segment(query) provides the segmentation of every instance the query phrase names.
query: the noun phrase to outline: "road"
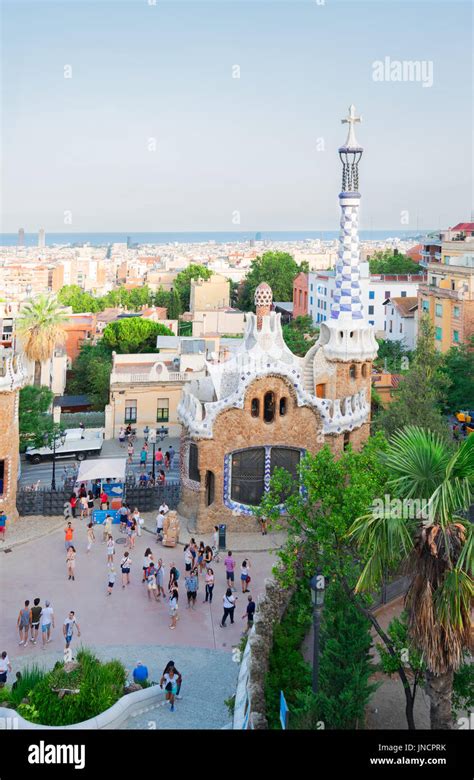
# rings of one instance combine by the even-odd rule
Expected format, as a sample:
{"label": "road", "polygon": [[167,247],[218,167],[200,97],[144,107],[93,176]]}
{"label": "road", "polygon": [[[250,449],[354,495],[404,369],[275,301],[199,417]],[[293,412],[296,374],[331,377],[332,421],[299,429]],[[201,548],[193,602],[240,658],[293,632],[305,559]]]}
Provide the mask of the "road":
{"label": "road", "polygon": [[[21,476],[18,485],[25,487],[40,482],[39,487],[51,486],[52,476],[52,461],[45,461],[35,465],[27,462],[22,455],[21,462]],[[58,488],[62,487],[64,478],[67,470],[69,478],[73,476],[73,467],[79,467],[80,463],[73,458],[56,458],[56,484]],[[172,469],[166,472],[167,480],[179,480],[179,440],[173,439],[167,439],[160,445],[164,453],[171,443],[175,450],[175,455]],[[126,451],[116,441],[104,440],[101,457],[114,458],[126,458]],[[132,464],[127,465],[127,474],[133,472],[138,478],[142,470],[140,466],[139,456],[143,441],[138,439],[135,443],[135,452]],[[147,464],[147,473],[152,470],[152,453],[150,448]]]}

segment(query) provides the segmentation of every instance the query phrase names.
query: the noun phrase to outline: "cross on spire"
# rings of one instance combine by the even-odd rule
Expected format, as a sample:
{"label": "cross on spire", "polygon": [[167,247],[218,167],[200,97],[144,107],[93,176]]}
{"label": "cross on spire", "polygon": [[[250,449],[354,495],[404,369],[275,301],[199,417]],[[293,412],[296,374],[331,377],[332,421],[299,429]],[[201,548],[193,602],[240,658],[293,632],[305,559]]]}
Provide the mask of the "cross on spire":
{"label": "cross on spire", "polygon": [[345,144],[345,148],[359,148],[359,145],[356,139],[354,125],[362,121],[362,117],[356,117],[356,109],[353,103],[349,108],[349,116],[341,120],[341,123],[346,123],[349,125],[348,136]]}

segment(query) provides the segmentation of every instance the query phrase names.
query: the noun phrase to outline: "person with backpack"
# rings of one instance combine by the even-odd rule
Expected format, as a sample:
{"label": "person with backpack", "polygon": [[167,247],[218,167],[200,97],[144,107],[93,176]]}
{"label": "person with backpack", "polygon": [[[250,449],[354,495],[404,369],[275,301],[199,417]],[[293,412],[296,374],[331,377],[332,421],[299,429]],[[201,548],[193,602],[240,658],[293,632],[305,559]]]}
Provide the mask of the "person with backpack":
{"label": "person with backpack", "polygon": [[249,573],[250,563],[250,559],[246,559],[242,562],[241,569],[241,575],[240,580],[241,578],[242,593],[247,593],[249,589],[248,590],[248,586],[251,580]]}
{"label": "person with backpack", "polygon": [[173,588],[178,588],[178,582],[180,574],[179,570],[176,567],[174,562],[171,562],[170,573],[168,587],[168,591],[171,592]]}
{"label": "person with backpack", "polygon": [[130,584],[130,572],[132,560],[131,559],[128,551],[125,551],[120,564],[121,568],[122,576],[122,587],[123,589]]}
{"label": "person with backpack", "polygon": [[170,702],[170,711],[174,713],[174,706],[175,696],[177,692],[178,686],[178,676],[175,667],[169,667],[168,671],[162,677],[160,681],[160,687],[163,688],[163,684],[165,686],[166,696],[166,700]]}

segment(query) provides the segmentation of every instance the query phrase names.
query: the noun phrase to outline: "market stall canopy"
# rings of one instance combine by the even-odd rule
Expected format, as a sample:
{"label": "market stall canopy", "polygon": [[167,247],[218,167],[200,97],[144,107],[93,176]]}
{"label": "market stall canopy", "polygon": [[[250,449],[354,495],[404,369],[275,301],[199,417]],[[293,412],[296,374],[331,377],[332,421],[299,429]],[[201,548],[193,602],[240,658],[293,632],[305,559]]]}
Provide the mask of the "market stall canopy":
{"label": "market stall canopy", "polygon": [[116,482],[125,482],[126,458],[101,458],[86,460],[81,462],[77,479],[78,483],[99,479],[103,480],[107,479],[111,479]]}

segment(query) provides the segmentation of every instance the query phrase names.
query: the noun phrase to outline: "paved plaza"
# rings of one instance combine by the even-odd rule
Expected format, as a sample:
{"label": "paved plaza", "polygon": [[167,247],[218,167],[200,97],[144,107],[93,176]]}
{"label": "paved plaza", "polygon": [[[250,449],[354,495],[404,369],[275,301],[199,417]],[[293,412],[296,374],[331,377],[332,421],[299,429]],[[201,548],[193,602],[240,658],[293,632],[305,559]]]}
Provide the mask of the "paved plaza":
{"label": "paved plaza", "polygon": [[[263,550],[235,554],[237,601],[234,624],[221,628],[222,600],[226,585],[223,555],[214,566],[216,581],[212,606],[204,603],[204,576],[201,576],[195,610],[187,609],[184,582],[185,569],[182,544],[172,549],[163,547],[149,531],[143,530],[132,551],[131,584],[123,589],[121,583],[120,560],[125,549],[124,538],[116,524],[112,527],[116,543],[115,565],[117,577],[112,596],[107,595],[107,558],[100,525],[95,528],[97,539],[90,553],[86,553],[86,520],[75,519],[74,545],[77,552],[75,581],[68,581],[66,569],[63,524],[46,535],[8,547],[8,539],[0,551],[0,632],[3,647],[9,654],[14,673],[29,663],[38,662],[49,667],[63,658],[64,643],[62,625],[70,610],[74,610],[81,629],[80,639],[75,635],[72,645],[73,653],[81,643],[97,650],[103,658],[119,657],[129,669],[140,659],[148,665],[151,678],[155,680],[166,662],[173,657],[186,680],[186,695],[176,714],[175,726],[189,728],[222,728],[229,722],[230,717],[223,702],[234,693],[238,666],[232,658],[232,648],[238,644],[246,623],[243,619],[247,596],[240,592],[240,565],[244,557],[250,558],[251,592],[255,598],[263,591],[265,581],[277,559],[273,551]],[[148,600],[146,586],[142,584],[142,562],[146,547],[151,547],[156,560],[161,556],[166,568],[166,585],[171,563],[175,563],[180,572],[179,587],[179,619],[175,630],[170,630],[167,599],[158,603]],[[51,601],[55,613],[56,627],[52,634],[53,641],[43,649],[40,637],[37,646],[18,647],[19,638],[16,625],[18,613],[26,598],[32,603],[35,597]],[[267,547],[277,547],[277,540],[256,535],[245,534],[244,549],[255,539],[256,545],[268,540]],[[166,708],[157,708],[157,728],[169,727]],[[148,728],[144,720],[131,719],[130,728]],[[24,526],[29,518],[23,518],[18,522]],[[152,520],[149,515],[146,522],[151,528]]]}

